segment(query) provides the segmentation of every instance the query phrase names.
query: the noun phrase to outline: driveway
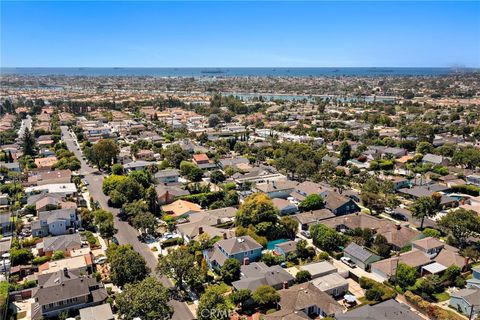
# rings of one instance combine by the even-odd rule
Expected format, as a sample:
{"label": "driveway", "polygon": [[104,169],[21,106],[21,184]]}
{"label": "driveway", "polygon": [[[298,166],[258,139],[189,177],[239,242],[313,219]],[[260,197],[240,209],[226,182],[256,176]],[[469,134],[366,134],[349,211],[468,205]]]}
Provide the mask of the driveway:
{"label": "driveway", "polygon": [[[130,244],[134,250],[140,253],[145,260],[147,265],[152,270],[152,275],[161,281],[163,285],[169,288],[173,287],[172,283],[167,277],[163,276],[156,272],[157,259],[147,244],[143,243],[137,239],[138,231],[131,226],[127,222],[121,221],[118,217],[119,209],[108,206],[108,197],[102,193],[102,183],[106,175],[102,173],[97,173],[96,169],[89,166],[87,162],[82,159],[82,153],[79,149],[76,139],[72,137],[66,126],[61,126],[63,137],[62,139],[66,144],[69,150],[73,152],[80,161],[81,165],[80,173],[84,175],[89,185],[87,186],[90,195],[94,200],[99,202],[101,207],[111,212],[114,217],[114,227],[118,230],[116,237],[120,244]],[[172,319],[194,319],[186,304],[175,300],[169,301],[174,308],[175,312]]]}

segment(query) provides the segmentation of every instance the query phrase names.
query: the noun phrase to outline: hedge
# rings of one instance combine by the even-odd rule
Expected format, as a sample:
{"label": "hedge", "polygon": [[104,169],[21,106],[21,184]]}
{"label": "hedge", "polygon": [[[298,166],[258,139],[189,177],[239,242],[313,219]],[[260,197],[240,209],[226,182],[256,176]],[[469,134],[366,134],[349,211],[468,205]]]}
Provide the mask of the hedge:
{"label": "hedge", "polygon": [[4,281],[0,282],[0,315],[4,316],[3,315],[3,314],[5,310],[5,306],[7,301],[9,289],[9,284],[7,281]]}
{"label": "hedge", "polygon": [[208,207],[208,206],[216,201],[220,201],[224,199],[225,195],[226,194],[222,191],[217,191],[219,192],[209,192],[190,195],[182,196],[175,198],[176,199],[180,199],[192,202],[204,207]]}
{"label": "hedge", "polygon": [[466,194],[473,196],[479,196],[480,194],[480,187],[473,185],[455,185],[450,188],[454,191]]}
{"label": "hedge", "polygon": [[381,298],[381,301],[371,301],[370,305],[371,304],[395,298],[397,294],[394,289],[384,284],[365,277],[361,277],[359,280],[359,285],[360,283],[361,288],[368,290],[371,289],[375,289],[379,290],[383,292],[383,294]]}
{"label": "hedge", "polygon": [[429,319],[438,320],[460,320],[464,319],[464,318],[452,311],[444,309],[436,305],[430,303],[425,300],[419,296],[415,294],[408,290],[404,295],[407,301],[413,305],[417,309],[431,318]]}
{"label": "hedge", "polygon": [[183,238],[178,237],[180,238],[173,238],[166,240],[160,244],[162,249],[168,247],[172,246],[179,245],[183,244],[184,242]]}

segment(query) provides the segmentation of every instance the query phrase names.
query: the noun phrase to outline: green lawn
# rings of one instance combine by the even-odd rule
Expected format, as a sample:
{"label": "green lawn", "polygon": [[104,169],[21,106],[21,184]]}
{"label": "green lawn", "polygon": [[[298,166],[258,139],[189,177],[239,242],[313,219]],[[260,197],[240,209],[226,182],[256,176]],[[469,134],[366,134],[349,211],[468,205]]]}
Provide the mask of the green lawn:
{"label": "green lawn", "polygon": [[440,293],[434,294],[433,295],[437,301],[438,302],[442,302],[448,300],[450,297],[450,295],[445,291]]}

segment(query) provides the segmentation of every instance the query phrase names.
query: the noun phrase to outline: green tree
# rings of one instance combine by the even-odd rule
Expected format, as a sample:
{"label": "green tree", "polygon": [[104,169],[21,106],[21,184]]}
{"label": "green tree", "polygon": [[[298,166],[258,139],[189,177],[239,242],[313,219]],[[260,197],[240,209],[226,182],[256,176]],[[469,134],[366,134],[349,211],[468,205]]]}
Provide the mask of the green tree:
{"label": "green tree", "polygon": [[174,250],[170,250],[168,255],[160,256],[157,267],[157,271],[175,280],[176,286],[179,287],[181,286],[184,280],[190,276],[195,276],[191,272],[196,270],[192,266],[194,265],[195,259],[194,255],[190,253],[187,247],[180,247]]}
{"label": "green tree", "polygon": [[289,216],[285,216],[280,219],[280,225],[285,231],[285,237],[289,238],[290,239],[294,239],[297,231],[298,231],[298,221]]}
{"label": "green tree", "polygon": [[163,155],[170,165],[176,168],[180,168],[180,165],[182,161],[187,161],[190,157],[189,153],[181,148],[178,144],[172,144],[174,145],[170,145],[164,150]]}
{"label": "green tree", "polygon": [[210,181],[215,184],[224,182],[226,179],[225,175],[219,170],[215,170],[211,172],[210,177]]}
{"label": "green tree", "polygon": [[349,145],[347,141],[343,141],[339,147],[340,160],[340,164],[345,165],[348,160],[351,159],[351,146]]}
{"label": "green tree", "polygon": [[240,262],[236,259],[232,258],[228,258],[224,263],[220,270],[220,273],[224,282],[230,285],[231,285],[231,283],[240,279],[240,266],[241,268]]}
{"label": "green tree", "polygon": [[94,223],[98,228],[98,230],[101,236],[106,239],[110,239],[114,236],[117,231],[114,226],[114,221],[113,214],[110,212],[102,209],[98,209],[100,210],[97,210],[92,213],[94,218]]}
{"label": "green tree", "polygon": [[139,229],[146,233],[153,234],[154,234],[156,230],[158,225],[157,221],[155,217],[152,213],[148,212],[143,212],[133,217],[132,222],[133,226],[137,229]]}
{"label": "green tree", "polygon": [[36,153],[36,141],[34,136],[31,132],[28,127],[26,127],[23,134],[21,146],[24,155],[32,156],[33,157]]}
{"label": "green tree", "polygon": [[299,209],[302,211],[307,211],[320,209],[324,206],[324,201],[323,197],[317,194],[309,194],[299,205]]}
{"label": "green tree", "polygon": [[216,127],[220,122],[221,121],[218,115],[216,114],[211,114],[208,119],[208,123],[210,128]]}
{"label": "green tree", "polygon": [[316,246],[325,251],[330,252],[337,250],[339,246],[343,246],[348,242],[348,237],[322,224],[318,224],[310,227],[310,231],[313,242]]}
{"label": "green tree", "polygon": [[435,216],[440,208],[441,195],[435,192],[432,196],[428,196],[417,198],[410,208],[413,216],[421,219],[421,224],[420,228],[423,229],[423,226],[425,218]]}
{"label": "green tree", "polygon": [[295,276],[296,282],[299,283],[303,283],[311,280],[312,278],[312,277],[309,271],[305,270],[300,270]]}
{"label": "green tree", "polygon": [[113,166],[112,164],[111,171],[113,175],[123,175],[124,173],[124,167],[120,164],[114,164]]}
{"label": "green tree", "polygon": [[387,240],[383,235],[380,234],[375,237],[374,243],[373,241],[374,248],[378,255],[384,258],[386,258],[390,257],[390,255],[391,247]]}
{"label": "green tree", "polygon": [[461,208],[453,211],[450,211],[438,221],[438,225],[447,233],[451,233],[454,238],[458,241],[461,247],[465,247],[468,238],[477,234],[480,233],[480,219],[476,213],[471,210],[466,210]]}
{"label": "green tree", "polygon": [[417,272],[415,268],[408,265],[400,262],[398,265],[395,275],[396,281],[400,286],[400,287],[404,289],[414,284],[417,278]]}
{"label": "green tree", "polygon": [[110,276],[113,283],[121,287],[122,287],[128,283],[135,283],[141,281],[146,278],[150,271],[146,264],[146,263],[142,256],[129,245],[123,245],[119,246],[111,246],[107,251],[107,256],[110,266]]}
{"label": "green tree", "polygon": [[191,181],[196,182],[200,181],[203,175],[203,170],[193,163],[188,161],[182,161],[180,165],[180,173],[184,176],[185,176]]}
{"label": "green tree", "polygon": [[262,193],[256,193],[247,197],[240,207],[236,215],[236,222],[237,226],[247,227],[251,225],[255,226],[262,222],[276,222],[277,218],[278,211],[268,196]]}
{"label": "green tree", "polygon": [[10,260],[12,265],[14,266],[19,265],[23,265],[27,264],[33,259],[33,255],[31,251],[29,249],[25,248],[18,248],[12,247],[10,251]]}
{"label": "green tree", "polygon": [[253,299],[260,307],[265,308],[274,304],[280,301],[280,297],[277,291],[272,287],[268,285],[262,285],[257,288],[253,294]]}
{"label": "green tree", "polygon": [[93,161],[97,164],[98,168],[102,168],[106,166],[110,166],[115,160],[119,154],[120,150],[117,144],[114,140],[110,139],[101,139],[97,143],[93,145],[92,149]]}
{"label": "green tree", "polygon": [[60,260],[65,258],[65,254],[64,251],[58,250],[57,252],[56,250],[52,256],[52,260]]}
{"label": "green tree", "polygon": [[109,195],[110,192],[116,189],[119,184],[127,179],[127,177],[125,176],[113,174],[109,176],[104,178],[103,181],[102,186],[102,190],[104,194]]}
{"label": "green tree", "polygon": [[416,150],[417,153],[425,155],[425,154],[430,153],[433,151],[433,146],[431,143],[424,141],[422,142],[421,142],[417,145]]}
{"label": "green tree", "polygon": [[115,302],[118,309],[118,313],[126,320],[132,320],[135,318],[140,318],[143,320],[147,320],[170,319],[173,314],[173,309],[169,304],[169,291],[159,281],[152,277],[148,277],[139,282],[125,285],[122,292],[116,295]]}
{"label": "green tree", "polygon": [[226,320],[230,319],[230,314],[229,309],[222,292],[220,291],[219,287],[215,286],[210,286],[201,297],[199,303],[197,311],[197,318],[200,320]]}
{"label": "green tree", "polygon": [[230,298],[233,303],[237,305],[242,305],[247,301],[252,298],[252,293],[250,289],[241,289],[236,291],[235,291],[230,294]]}

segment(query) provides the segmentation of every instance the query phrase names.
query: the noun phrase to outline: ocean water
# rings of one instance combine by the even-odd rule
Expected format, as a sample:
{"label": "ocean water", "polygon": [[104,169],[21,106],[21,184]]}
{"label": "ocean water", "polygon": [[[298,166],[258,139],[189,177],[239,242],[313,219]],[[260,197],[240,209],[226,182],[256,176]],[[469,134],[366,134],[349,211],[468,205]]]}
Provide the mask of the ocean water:
{"label": "ocean water", "polygon": [[91,77],[100,76],[136,76],[159,77],[238,77],[255,76],[272,77],[277,76],[316,77],[361,76],[437,76],[446,75],[458,72],[465,72],[480,71],[478,69],[430,68],[347,68],[343,67],[335,68],[275,68],[270,68],[0,68],[0,75],[12,74],[38,76],[56,75],[69,76],[87,76]]}

